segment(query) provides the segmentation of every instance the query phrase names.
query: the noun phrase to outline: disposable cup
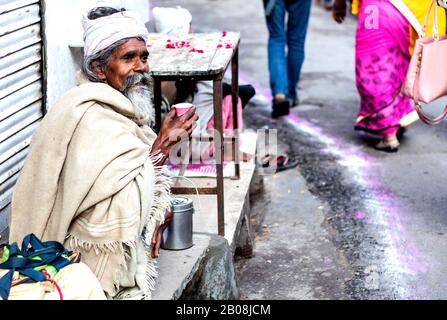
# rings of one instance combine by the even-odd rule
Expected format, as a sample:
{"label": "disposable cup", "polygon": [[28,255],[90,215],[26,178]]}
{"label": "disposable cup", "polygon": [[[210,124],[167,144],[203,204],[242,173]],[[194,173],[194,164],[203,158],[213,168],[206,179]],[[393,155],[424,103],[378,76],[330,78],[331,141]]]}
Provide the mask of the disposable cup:
{"label": "disposable cup", "polygon": [[193,104],[189,103],[180,103],[173,106],[176,110],[177,116],[182,116],[184,114],[193,107]]}

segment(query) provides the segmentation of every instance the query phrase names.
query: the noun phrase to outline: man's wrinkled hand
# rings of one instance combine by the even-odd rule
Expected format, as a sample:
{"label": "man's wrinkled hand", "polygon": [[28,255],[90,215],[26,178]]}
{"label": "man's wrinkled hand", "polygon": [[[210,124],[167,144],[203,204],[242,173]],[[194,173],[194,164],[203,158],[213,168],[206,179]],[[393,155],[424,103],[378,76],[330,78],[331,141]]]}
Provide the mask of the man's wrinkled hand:
{"label": "man's wrinkled hand", "polygon": [[166,142],[165,147],[169,149],[174,146],[178,142],[186,135],[190,136],[197,125],[197,121],[199,118],[196,112],[196,108],[193,107],[181,116],[177,116],[175,108],[174,108],[166,115],[164,119],[158,136]]}
{"label": "man's wrinkled hand", "polygon": [[177,116],[175,108],[172,109],[165,117],[163,121],[161,126],[160,131],[152,147],[151,153],[156,154],[160,152],[167,158],[170,152],[171,148],[175,146],[178,142],[187,137],[191,135],[193,131],[197,126],[197,121],[199,117],[196,112],[196,107],[193,107],[181,116]]}
{"label": "man's wrinkled hand", "polygon": [[152,258],[158,258],[159,256],[161,243],[162,241],[162,237],[165,230],[170,224],[172,222],[173,216],[171,210],[167,210],[165,214],[165,220],[163,224],[156,227],[152,237],[151,243],[153,247],[152,250],[151,254]]}

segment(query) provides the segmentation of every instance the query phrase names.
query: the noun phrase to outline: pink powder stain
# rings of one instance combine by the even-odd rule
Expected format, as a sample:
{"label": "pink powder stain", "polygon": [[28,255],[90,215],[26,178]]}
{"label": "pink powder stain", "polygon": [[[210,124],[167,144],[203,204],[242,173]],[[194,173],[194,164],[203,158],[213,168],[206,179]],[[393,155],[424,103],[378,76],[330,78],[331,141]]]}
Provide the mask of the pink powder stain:
{"label": "pink powder stain", "polygon": [[367,213],[362,211],[357,211],[356,213],[355,211],[354,217],[357,219],[362,220],[366,218],[367,217]]}
{"label": "pink powder stain", "polygon": [[350,217],[350,214],[349,213],[343,212],[343,213],[336,215],[339,216],[341,218],[346,218]]}
{"label": "pink powder stain", "polygon": [[[362,179],[362,183],[366,188],[370,190],[372,206],[372,210],[376,211],[374,220],[378,222],[383,221],[386,225],[389,231],[390,243],[395,250],[396,257],[400,265],[401,271],[414,276],[421,273],[426,273],[430,267],[429,258],[417,248],[416,244],[410,238],[404,223],[412,219],[404,215],[393,205],[396,201],[395,196],[383,185],[383,181],[377,178],[376,168],[380,165],[374,158],[360,151],[346,150],[342,146],[347,145],[322,133],[322,129],[292,113],[287,117],[304,131],[316,136],[328,144],[326,152],[333,153],[339,156],[341,160],[339,164],[344,164],[349,168],[355,168],[355,172],[359,174]],[[354,218],[362,220],[368,217],[367,213],[362,211],[358,211],[354,213]],[[368,165],[351,165],[356,163],[360,163],[359,158]],[[340,217],[345,217],[350,216],[349,213],[343,213]]]}
{"label": "pink powder stain", "polygon": [[301,119],[299,118],[297,114],[293,113],[290,113],[288,117],[289,119],[297,124],[300,124],[301,123]]}
{"label": "pink powder stain", "polygon": [[[390,192],[386,191],[381,180],[377,178],[377,168],[380,164],[372,156],[360,151],[345,149],[346,143],[330,137],[323,133],[322,129],[307,121],[301,118],[295,113],[291,113],[288,117],[289,120],[297,125],[304,131],[316,136],[322,141],[326,142],[327,146],[325,152],[334,153],[340,157],[339,163],[349,168],[353,168],[360,176],[362,183],[371,193],[371,198],[375,212],[374,216],[369,217],[376,219],[370,221],[371,223],[383,221],[386,225],[390,239],[390,244],[395,250],[396,257],[402,271],[408,274],[415,275],[422,273],[426,273],[430,267],[429,258],[417,248],[416,244],[409,237],[402,222],[410,220],[409,217],[402,215],[399,209],[392,204],[396,202],[394,195]],[[368,217],[367,213],[362,211],[358,211],[353,214],[356,219],[362,220]],[[341,213],[341,217],[353,216],[348,213]],[[265,93],[269,89],[264,88]]]}
{"label": "pink powder stain", "polygon": [[[430,267],[427,256],[420,252],[414,243],[409,239],[402,222],[410,220],[409,218],[401,215],[398,209],[390,205],[396,201],[393,195],[388,192],[384,191],[383,182],[377,178],[376,169],[379,165],[375,158],[363,152],[355,150],[344,149],[345,143],[332,138],[323,133],[322,129],[307,121],[301,118],[295,113],[291,113],[288,117],[288,119],[298,125],[305,131],[317,136],[323,141],[327,142],[328,146],[325,151],[336,154],[340,157],[339,163],[349,168],[355,168],[355,171],[359,172],[365,186],[371,190],[372,200],[377,203],[377,214],[382,215],[388,228],[391,244],[396,250],[396,257],[400,264],[403,272],[413,275],[422,273],[426,273]],[[345,218],[352,217],[362,221],[369,217],[365,211],[358,211],[353,213],[342,213],[340,217]],[[271,100],[271,96],[270,91],[262,86],[256,89],[258,94],[264,95],[266,101]],[[369,221],[374,224],[372,215]]]}

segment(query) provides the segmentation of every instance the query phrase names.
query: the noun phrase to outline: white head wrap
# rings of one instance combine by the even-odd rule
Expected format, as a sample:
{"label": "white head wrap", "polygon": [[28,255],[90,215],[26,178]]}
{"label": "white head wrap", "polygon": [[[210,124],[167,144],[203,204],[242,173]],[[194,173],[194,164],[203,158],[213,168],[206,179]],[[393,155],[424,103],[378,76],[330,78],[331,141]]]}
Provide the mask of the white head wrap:
{"label": "white head wrap", "polygon": [[154,7],[152,11],[154,20],[154,24],[156,32],[172,36],[179,36],[184,35],[189,33],[192,17],[191,13],[186,9],[179,6],[174,8],[164,7]]}
{"label": "white head wrap", "polygon": [[148,36],[148,32],[137,13],[133,11],[123,11],[107,16],[91,20],[84,16],[83,22],[84,34],[84,56],[86,57],[99,52],[107,48],[116,42],[123,39],[128,38],[141,37],[147,41]]}

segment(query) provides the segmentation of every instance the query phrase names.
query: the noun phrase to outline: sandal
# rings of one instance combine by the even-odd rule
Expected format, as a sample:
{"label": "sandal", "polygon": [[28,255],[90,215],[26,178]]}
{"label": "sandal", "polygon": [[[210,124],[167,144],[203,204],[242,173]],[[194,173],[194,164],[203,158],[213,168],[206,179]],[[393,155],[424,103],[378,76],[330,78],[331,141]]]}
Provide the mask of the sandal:
{"label": "sandal", "polygon": [[378,150],[391,153],[397,152],[400,145],[399,141],[396,139],[394,140],[388,141],[382,140],[377,144],[373,147]]}
{"label": "sandal", "polygon": [[276,170],[275,173],[283,171],[288,169],[295,168],[298,164],[298,160],[294,159],[290,159],[288,156],[284,155],[273,155],[267,154],[269,155],[264,156],[261,161],[263,167],[266,168],[270,167],[270,163],[273,163],[273,166],[276,166]]}

